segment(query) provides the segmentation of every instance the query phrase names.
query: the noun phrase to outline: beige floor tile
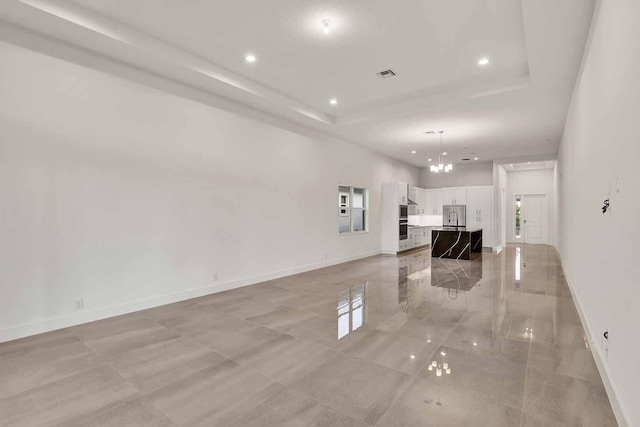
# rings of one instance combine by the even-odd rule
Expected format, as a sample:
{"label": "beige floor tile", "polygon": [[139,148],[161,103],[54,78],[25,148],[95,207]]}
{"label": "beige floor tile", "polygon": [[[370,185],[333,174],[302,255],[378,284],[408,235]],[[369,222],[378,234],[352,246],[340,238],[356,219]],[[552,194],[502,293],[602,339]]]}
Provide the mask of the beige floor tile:
{"label": "beige floor tile", "polygon": [[436,377],[436,370],[429,370],[425,366],[420,373],[421,378],[443,384],[452,389],[462,391],[477,397],[489,400],[499,405],[509,406],[515,409],[520,409],[522,405],[526,373],[526,365],[499,359],[493,356],[477,352],[464,351],[449,347],[443,346],[436,351],[434,359],[437,363],[447,363],[452,373],[441,377]]}
{"label": "beige floor tile", "polygon": [[77,338],[66,335],[40,336],[25,340],[15,341],[12,346],[6,345],[0,349],[0,399],[26,391],[85,371],[103,365],[104,361],[100,358]]}
{"label": "beige floor tile", "polygon": [[250,317],[246,320],[274,329],[286,332],[287,328],[294,326],[299,322],[318,316],[317,314],[306,311],[300,310],[285,306],[280,306],[271,312],[270,312],[256,316]]}
{"label": "beige floor tile", "polygon": [[177,426],[148,400],[144,398],[139,398],[114,407],[107,407],[69,420],[65,420],[64,427],[170,427]]}
{"label": "beige floor tile", "polygon": [[441,322],[429,320],[423,320],[417,317],[409,316],[406,312],[402,311],[389,317],[377,326],[377,329],[387,332],[395,333],[422,340],[428,343],[442,343],[449,335],[455,326],[453,322]]}
{"label": "beige floor tile", "polygon": [[139,313],[133,313],[125,315],[114,317],[98,321],[67,328],[68,333],[78,337],[84,341],[100,339],[108,336],[128,333],[128,332],[153,329],[159,325],[150,319],[144,317]]}
{"label": "beige floor tile", "polygon": [[375,424],[402,392],[409,383],[412,377],[372,363],[343,356],[337,356],[293,384],[293,388],[338,411],[369,424]]}
{"label": "beige floor tile", "polygon": [[210,426],[225,425],[242,415],[251,411],[281,391],[285,387],[255,372],[229,360],[198,372],[162,388],[148,395],[149,399],[175,423],[182,426]]}
{"label": "beige floor tile", "polygon": [[256,346],[233,357],[232,359],[242,365],[248,367],[265,376],[284,384],[288,385],[296,381],[333,357],[337,352],[326,347],[315,343],[283,334]]}
{"label": "beige floor tile", "polygon": [[335,316],[337,311],[337,303],[336,298],[328,298],[312,294],[304,295],[289,300],[283,303],[285,305],[300,310],[306,310],[319,315],[328,316]]}
{"label": "beige floor tile", "polygon": [[5,426],[57,425],[94,411],[98,411],[117,406],[139,396],[138,391],[128,383],[109,366],[103,366],[56,381],[4,399],[0,400],[0,425]]}
{"label": "beige floor tile", "polygon": [[584,426],[603,427],[618,426],[613,413],[604,387],[600,384],[550,372],[530,368],[528,371],[524,402],[524,425],[528,426],[535,425],[553,425],[553,423],[569,426]]}
{"label": "beige floor tile", "polygon": [[225,313],[241,319],[245,319],[274,311],[281,304],[261,300],[260,297],[253,297],[249,298],[243,298],[237,302],[220,305],[213,304],[209,307],[215,306]]}
{"label": "beige floor tile", "polygon": [[246,321],[240,320],[218,327],[212,327],[208,333],[200,334],[193,339],[225,357],[232,357],[242,352],[257,346],[260,344],[278,337],[282,335],[281,332]]}
{"label": "beige floor tile", "polygon": [[444,306],[427,301],[415,307],[410,308],[407,312],[411,316],[417,319],[425,321],[437,322],[445,324],[458,324],[466,312],[466,309],[457,309],[444,307]]}
{"label": "beige floor tile", "polygon": [[470,327],[460,324],[454,328],[444,344],[447,346],[466,351],[475,354],[480,354],[492,357],[498,360],[503,360],[515,363],[526,365],[529,351],[529,342],[518,339],[511,339],[497,332]]}
{"label": "beige floor tile", "polygon": [[176,339],[182,336],[174,331],[166,328],[160,325],[156,325],[152,327],[126,331],[127,332],[113,334],[96,339],[88,339],[84,343],[93,350],[98,356],[107,361],[113,360],[135,350],[149,346],[154,346],[160,343]]}
{"label": "beige floor tile", "polygon": [[203,345],[186,338],[176,338],[136,349],[127,353],[122,356],[111,361],[110,364],[114,369],[143,393],[148,393],[166,385],[184,378],[194,373],[227,360]]}
{"label": "beige floor tile", "polygon": [[284,390],[253,410],[231,423],[230,427],[297,427],[301,426],[316,427],[328,427],[332,426],[349,427],[366,427],[366,424],[349,417],[291,390]]}
{"label": "beige floor tile", "polygon": [[397,371],[412,375],[416,375],[425,364],[431,361],[433,354],[438,347],[437,343],[428,343],[424,340],[409,337],[393,333],[375,330],[361,338],[343,351],[353,357],[366,360]]}
{"label": "beige floor tile", "polygon": [[563,345],[532,341],[529,357],[529,367],[542,371],[547,371],[595,382],[600,383],[601,379],[591,351],[587,349]]}
{"label": "beige floor tile", "polygon": [[442,378],[441,382],[415,379],[409,387],[387,412],[376,426],[381,427],[394,427],[399,426],[414,427],[460,427],[475,426],[508,427],[519,426],[521,418],[521,411],[508,406],[499,405],[489,400],[467,393],[463,390],[452,389],[445,386],[446,378]]}

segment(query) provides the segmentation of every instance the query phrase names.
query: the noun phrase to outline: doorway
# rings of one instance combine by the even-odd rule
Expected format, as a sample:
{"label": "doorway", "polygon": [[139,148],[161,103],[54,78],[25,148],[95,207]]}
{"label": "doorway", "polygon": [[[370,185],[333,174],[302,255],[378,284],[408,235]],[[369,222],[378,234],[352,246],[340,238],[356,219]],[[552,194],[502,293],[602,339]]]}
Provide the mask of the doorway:
{"label": "doorway", "polygon": [[548,203],[546,194],[525,194],[523,195],[515,195],[514,204],[514,211],[515,217],[514,226],[514,241],[523,243],[534,244],[548,244]]}

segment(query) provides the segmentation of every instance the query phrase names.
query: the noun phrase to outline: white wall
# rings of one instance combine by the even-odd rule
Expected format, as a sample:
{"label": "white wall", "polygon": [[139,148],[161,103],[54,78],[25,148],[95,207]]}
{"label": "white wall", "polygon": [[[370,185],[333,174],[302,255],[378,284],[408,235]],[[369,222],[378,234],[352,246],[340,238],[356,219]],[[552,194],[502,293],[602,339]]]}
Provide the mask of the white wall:
{"label": "white wall", "polygon": [[456,165],[451,173],[441,174],[435,174],[430,172],[428,168],[422,168],[420,171],[420,188],[462,187],[469,186],[493,185],[493,164],[484,162],[486,163],[475,163]]}
{"label": "white wall", "polygon": [[[375,253],[380,251],[379,206],[382,181],[418,182],[418,169],[335,139],[291,132],[0,42],[0,186],[1,202],[0,219],[0,341],[199,295]],[[338,236],[337,185],[343,184],[370,188],[370,234]],[[83,297],[85,309],[76,312],[75,303]]]}
{"label": "white wall", "polygon": [[493,235],[494,249],[499,251],[506,246],[506,221],[505,217],[508,213],[506,208],[507,190],[507,173],[503,166],[494,161],[492,168],[493,183],[493,189],[494,193],[493,198],[493,227],[492,231]]}
{"label": "white wall", "polygon": [[[640,39],[640,2],[636,0],[606,0],[600,2],[581,76],[575,91],[559,151],[557,177],[560,205],[559,247],[565,272],[591,337],[593,347],[609,382],[609,389],[615,393],[613,403],[618,415],[624,414],[628,425],[640,427],[640,363],[640,342],[638,328],[640,324],[640,174],[638,166],[640,159]],[[611,336],[608,356],[600,347],[602,333],[608,329]],[[600,210],[606,198],[611,199],[611,210],[605,214]]]}
{"label": "white wall", "polygon": [[543,169],[539,170],[519,171],[511,171],[507,172],[507,182],[506,215],[505,221],[506,227],[506,237],[508,242],[514,242],[515,220],[515,209],[514,196],[528,194],[543,194],[547,195],[548,212],[547,234],[548,232],[548,243],[555,246],[557,242],[555,234],[555,209],[554,169]]}

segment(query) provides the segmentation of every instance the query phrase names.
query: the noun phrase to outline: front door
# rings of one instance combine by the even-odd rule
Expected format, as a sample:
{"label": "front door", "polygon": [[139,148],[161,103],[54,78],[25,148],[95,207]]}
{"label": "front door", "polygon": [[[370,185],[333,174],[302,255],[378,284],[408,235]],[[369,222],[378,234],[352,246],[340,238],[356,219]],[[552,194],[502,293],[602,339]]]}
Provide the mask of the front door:
{"label": "front door", "polygon": [[523,202],[523,214],[524,242],[531,244],[548,244],[547,232],[548,228],[548,216],[547,195],[524,195]]}

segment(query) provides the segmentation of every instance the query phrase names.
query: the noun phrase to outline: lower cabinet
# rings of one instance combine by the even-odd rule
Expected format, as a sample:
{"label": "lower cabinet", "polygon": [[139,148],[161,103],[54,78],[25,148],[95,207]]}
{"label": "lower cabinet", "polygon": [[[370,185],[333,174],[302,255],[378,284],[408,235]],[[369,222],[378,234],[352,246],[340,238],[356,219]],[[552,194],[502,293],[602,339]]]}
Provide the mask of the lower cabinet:
{"label": "lower cabinet", "polygon": [[408,239],[399,242],[399,251],[407,250],[423,246],[430,244],[431,236],[431,227],[421,227],[419,228],[410,228],[408,232]]}
{"label": "lower cabinet", "polygon": [[481,228],[483,231],[483,247],[492,247],[492,220],[491,216],[485,215],[486,216],[472,215],[468,214],[467,219],[466,226],[469,228]]}

